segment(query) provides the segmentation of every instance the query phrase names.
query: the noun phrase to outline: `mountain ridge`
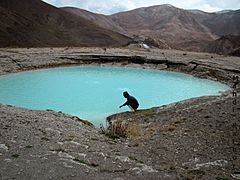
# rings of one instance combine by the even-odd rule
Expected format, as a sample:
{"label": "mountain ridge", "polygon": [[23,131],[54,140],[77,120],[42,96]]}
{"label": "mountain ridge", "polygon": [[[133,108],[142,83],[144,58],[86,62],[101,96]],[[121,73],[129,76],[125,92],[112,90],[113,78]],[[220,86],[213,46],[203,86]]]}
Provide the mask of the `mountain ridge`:
{"label": "mountain ridge", "polygon": [[[205,50],[208,44],[216,40],[222,36],[231,34],[236,35],[240,34],[240,10],[210,13],[198,10],[187,10],[175,7],[171,5],[166,4],[164,5],[159,5],[147,7],[143,7],[128,11],[116,13],[112,15],[102,15],[91,13],[92,21],[97,24],[131,37],[140,36],[147,38],[151,38],[160,40],[168,44],[171,48],[175,49],[195,51],[201,51]],[[74,8],[74,13],[80,17],[85,15],[84,14],[81,9]],[[72,13],[71,7],[61,9]],[[89,11],[85,11],[85,13]]]}
{"label": "mountain ridge", "polygon": [[1,14],[0,19],[1,23],[0,28],[0,46],[3,47],[11,46],[24,47],[38,47],[61,46],[120,46],[128,44],[130,38],[113,31],[103,28],[83,18],[79,17],[48,4],[40,0],[21,0],[21,2],[16,0],[0,0],[0,12]]}
{"label": "mountain ridge", "polygon": [[111,47],[120,46],[125,46],[132,43],[149,43],[152,47],[193,51],[221,52],[213,50],[215,49],[226,49],[227,47],[232,48],[221,53],[229,53],[238,48],[239,45],[234,40],[224,41],[233,43],[228,47],[228,43],[219,43],[228,35],[236,36],[240,35],[240,10],[229,10],[213,13],[209,13],[199,10],[187,10],[175,7],[169,4],[138,8],[130,11],[121,12],[110,15],[96,14],[83,9],[68,7],[58,8],[48,4],[40,0],[0,0],[0,47],[7,47],[11,46],[22,47],[77,46],[107,46]]}

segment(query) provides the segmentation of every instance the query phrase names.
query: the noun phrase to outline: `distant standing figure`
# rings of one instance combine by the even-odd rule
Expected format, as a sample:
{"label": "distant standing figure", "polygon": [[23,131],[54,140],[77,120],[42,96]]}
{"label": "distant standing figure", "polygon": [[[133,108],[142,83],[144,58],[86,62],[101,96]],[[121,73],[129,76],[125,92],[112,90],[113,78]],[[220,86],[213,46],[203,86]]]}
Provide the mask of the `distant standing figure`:
{"label": "distant standing figure", "polygon": [[132,111],[136,111],[139,106],[139,104],[135,97],[129,95],[127,91],[126,91],[122,93],[124,94],[123,95],[127,100],[124,104],[119,107],[120,108],[127,105]]}
{"label": "distant standing figure", "polygon": [[105,54],[107,52],[107,48],[105,48],[107,47],[103,48]]}

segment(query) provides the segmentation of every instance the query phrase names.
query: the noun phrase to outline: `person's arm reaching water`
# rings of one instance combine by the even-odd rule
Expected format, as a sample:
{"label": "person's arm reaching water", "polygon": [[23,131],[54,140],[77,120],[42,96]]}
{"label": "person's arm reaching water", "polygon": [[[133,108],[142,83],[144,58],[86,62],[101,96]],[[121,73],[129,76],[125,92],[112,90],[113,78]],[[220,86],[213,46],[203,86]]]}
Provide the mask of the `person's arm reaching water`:
{"label": "person's arm reaching water", "polygon": [[127,101],[122,105],[118,107],[121,108],[124,106],[128,105],[128,101]]}
{"label": "person's arm reaching water", "polygon": [[128,105],[131,110],[136,111],[139,106],[139,104],[135,97],[129,95],[128,92],[125,91],[123,94],[123,96],[128,100],[122,105],[118,107],[120,108],[124,106]]}

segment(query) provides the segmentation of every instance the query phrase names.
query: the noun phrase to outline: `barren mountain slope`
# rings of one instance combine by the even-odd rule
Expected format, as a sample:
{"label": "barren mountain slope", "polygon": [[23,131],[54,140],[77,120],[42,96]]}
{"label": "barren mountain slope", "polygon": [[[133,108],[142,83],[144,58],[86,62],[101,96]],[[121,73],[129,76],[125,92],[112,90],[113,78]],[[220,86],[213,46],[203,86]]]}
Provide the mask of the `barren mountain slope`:
{"label": "barren mountain slope", "polygon": [[129,42],[129,38],[120,34],[103,28],[85,19],[59,9],[41,1],[42,0],[1,0],[0,3],[0,46],[18,46],[22,47],[51,46],[118,46],[125,45]]}
{"label": "barren mountain slope", "polygon": [[127,12],[120,13],[112,15],[111,17],[117,25],[122,27],[131,35],[138,34],[148,36],[165,40],[171,47],[179,49],[199,50],[207,43],[217,38],[214,34],[213,34],[204,26],[196,20],[191,12],[168,5],[162,5],[160,6],[156,6],[145,8],[141,8]]}
{"label": "barren mountain slope", "polygon": [[231,35],[226,35],[212,42],[207,46],[205,51],[213,53],[222,54],[227,54],[231,55],[240,56],[239,52],[240,46],[240,34],[239,36]]}
{"label": "barren mountain slope", "polygon": [[216,39],[217,37],[209,31],[210,30],[200,23],[194,18],[195,14],[186,10],[176,8],[170,5],[162,5],[158,6],[154,6],[145,8],[141,8],[130,11],[124,12],[119,13],[108,16],[92,13],[81,9],[73,8],[63,8],[63,10],[87,19],[92,21],[100,26],[113,30],[132,37],[136,35],[144,37],[150,37],[159,40],[168,44],[173,48],[188,50],[195,50],[199,51],[209,42]]}

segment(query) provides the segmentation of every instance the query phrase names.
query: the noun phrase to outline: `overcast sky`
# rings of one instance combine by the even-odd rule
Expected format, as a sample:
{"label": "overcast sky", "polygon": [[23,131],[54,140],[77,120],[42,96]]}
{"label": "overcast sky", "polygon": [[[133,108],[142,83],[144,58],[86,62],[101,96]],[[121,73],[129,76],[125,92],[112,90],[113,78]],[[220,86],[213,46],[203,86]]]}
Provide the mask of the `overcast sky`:
{"label": "overcast sky", "polygon": [[46,2],[58,7],[71,6],[80,8],[85,9],[92,12],[104,14],[108,15],[122,11],[125,11],[133,9],[140,7],[145,7],[154,5],[169,4],[170,4],[177,7],[187,9],[197,9],[202,10],[208,12],[212,12],[224,10],[229,9],[240,9],[240,0],[43,0]]}

